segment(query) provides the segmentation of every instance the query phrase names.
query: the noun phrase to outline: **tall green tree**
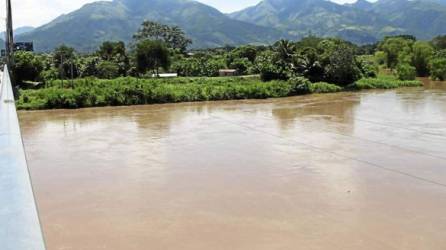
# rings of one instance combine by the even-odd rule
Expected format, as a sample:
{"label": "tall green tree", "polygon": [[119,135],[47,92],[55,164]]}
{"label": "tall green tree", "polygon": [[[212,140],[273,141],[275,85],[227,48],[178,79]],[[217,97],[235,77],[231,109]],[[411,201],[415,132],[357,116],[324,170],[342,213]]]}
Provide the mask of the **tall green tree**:
{"label": "tall green tree", "polygon": [[59,73],[61,78],[67,78],[74,77],[74,78],[78,76],[78,69],[76,64],[76,60],[77,56],[74,48],[66,46],[67,45],[61,45],[54,50],[53,55],[53,59],[55,67],[59,69]]}
{"label": "tall green tree", "polygon": [[159,69],[162,68],[167,70],[170,65],[170,53],[168,49],[164,43],[160,41],[143,40],[139,42],[136,46],[135,57],[135,62],[137,69],[138,73],[143,74],[147,73],[149,70],[153,70],[156,75],[159,75]]}
{"label": "tall green tree", "polygon": [[446,49],[442,50],[437,51],[433,57],[430,62],[430,74],[432,79],[437,80],[442,80],[442,81],[446,80]]}
{"label": "tall green tree", "polygon": [[435,80],[439,80],[443,81],[446,80],[446,58],[435,58],[431,60],[430,66],[431,78]]}
{"label": "tall green tree", "polygon": [[14,60],[15,64],[13,66],[12,70],[16,79],[18,83],[28,80],[29,81],[36,81],[39,77],[44,68],[43,62],[39,56],[31,52],[21,51],[17,51],[19,52],[14,53]]}
{"label": "tall green tree", "polygon": [[412,64],[416,69],[417,75],[422,77],[430,75],[429,74],[429,63],[434,53],[434,49],[428,42],[418,41],[413,44],[412,50],[413,52],[412,60]]}
{"label": "tall green tree", "polygon": [[101,59],[109,62],[111,62],[107,64],[103,64],[110,66],[112,62],[112,64],[118,66],[118,74],[123,76],[127,75],[127,73],[130,68],[130,64],[129,57],[126,50],[125,43],[121,41],[117,42],[105,41],[99,48],[96,53]]}
{"label": "tall green tree", "polygon": [[325,71],[320,61],[318,52],[315,47],[305,47],[307,48],[300,49],[295,58],[295,74],[304,76],[312,82],[319,82],[324,80],[325,75]]}
{"label": "tall green tree", "polygon": [[124,56],[126,55],[126,50],[124,42],[120,41],[118,42],[106,41],[102,43],[102,44],[99,48],[96,53],[104,60],[111,61],[117,57]]}
{"label": "tall green tree", "polygon": [[339,85],[347,85],[353,83],[361,78],[361,72],[356,61],[356,56],[352,48],[345,44],[340,44],[337,48],[329,52],[329,63],[325,66],[326,76],[326,81],[332,83]]}
{"label": "tall green tree", "polygon": [[155,40],[164,42],[169,48],[175,49],[181,52],[185,52],[188,46],[192,44],[192,40],[186,37],[186,35],[182,29],[177,26],[171,26],[150,21],[144,21],[141,26],[137,33],[133,36],[136,41],[147,40]]}
{"label": "tall green tree", "polygon": [[269,81],[279,79],[284,80],[289,78],[289,72],[286,71],[282,65],[279,65],[279,59],[276,53],[270,50],[268,50],[261,53],[256,57],[255,64],[255,70],[260,73],[262,81]]}
{"label": "tall green tree", "polygon": [[293,59],[293,57],[296,51],[296,48],[294,44],[288,40],[280,40],[274,45],[274,49],[277,54],[278,58],[284,63],[291,63]]}
{"label": "tall green tree", "polygon": [[243,45],[245,46],[241,46],[233,50],[229,53],[229,57],[234,60],[234,59],[238,58],[240,59],[245,58],[249,60],[252,64],[254,62],[258,52],[256,47],[255,47],[251,45]]}
{"label": "tall green tree", "polygon": [[410,51],[411,47],[414,42],[412,39],[406,39],[403,37],[387,37],[389,38],[385,38],[383,42],[381,42],[379,46],[379,50],[384,52],[386,56],[386,63],[388,68],[394,69],[398,64],[401,59],[400,54],[404,51]]}

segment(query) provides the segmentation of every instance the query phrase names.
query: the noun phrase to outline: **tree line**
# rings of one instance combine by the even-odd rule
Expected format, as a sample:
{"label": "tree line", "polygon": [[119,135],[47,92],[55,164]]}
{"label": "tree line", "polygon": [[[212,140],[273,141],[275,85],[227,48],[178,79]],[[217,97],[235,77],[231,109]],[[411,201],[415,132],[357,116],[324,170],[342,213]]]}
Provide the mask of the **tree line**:
{"label": "tree line", "polygon": [[416,37],[405,35],[387,37],[375,44],[361,46],[336,38],[306,37],[299,41],[281,40],[270,46],[261,46],[245,45],[237,47],[230,47],[196,50],[187,50],[192,42],[179,27],[172,26],[146,21],[135,35],[133,41],[128,45],[118,41],[106,41],[92,54],[81,54],[63,44],[51,53],[40,54],[22,51],[15,53],[15,63],[13,70],[18,82],[32,81],[45,83],[58,79],[70,79],[92,77],[103,79],[112,79],[123,76],[146,77],[156,76],[161,72],[174,72],[186,77],[210,77],[217,76],[220,69],[228,68],[235,69],[242,75],[259,74],[263,81],[280,80],[287,80],[301,76],[311,82],[326,82],[342,86],[347,86],[362,78],[376,77],[380,68],[387,68],[401,80],[411,80],[418,76],[428,76],[438,80],[446,80],[446,36],[439,36],[430,41],[417,41]]}

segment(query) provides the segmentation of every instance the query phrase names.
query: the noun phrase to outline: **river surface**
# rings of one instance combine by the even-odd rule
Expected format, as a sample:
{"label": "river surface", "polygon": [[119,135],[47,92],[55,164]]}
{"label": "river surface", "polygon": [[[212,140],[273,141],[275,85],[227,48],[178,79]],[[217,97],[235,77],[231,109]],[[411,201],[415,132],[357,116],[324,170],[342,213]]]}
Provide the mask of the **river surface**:
{"label": "river surface", "polygon": [[427,83],[425,88],[356,92],[305,96],[279,99],[217,102],[32,112],[20,112],[22,131],[43,228],[49,250],[297,250],[442,250],[446,249],[446,83]]}

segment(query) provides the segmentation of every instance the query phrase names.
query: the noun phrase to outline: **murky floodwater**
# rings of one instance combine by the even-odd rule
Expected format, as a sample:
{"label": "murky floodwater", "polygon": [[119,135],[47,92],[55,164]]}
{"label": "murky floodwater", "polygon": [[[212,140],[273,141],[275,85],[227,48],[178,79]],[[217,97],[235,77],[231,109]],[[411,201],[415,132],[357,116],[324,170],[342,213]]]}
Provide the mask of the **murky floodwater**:
{"label": "murky floodwater", "polygon": [[160,250],[252,250],[298,249],[411,250],[445,250],[446,245],[446,84],[432,83],[423,88],[318,95],[271,100],[238,101],[92,109],[67,111],[21,112],[21,123],[43,227],[49,250],[143,249]]}

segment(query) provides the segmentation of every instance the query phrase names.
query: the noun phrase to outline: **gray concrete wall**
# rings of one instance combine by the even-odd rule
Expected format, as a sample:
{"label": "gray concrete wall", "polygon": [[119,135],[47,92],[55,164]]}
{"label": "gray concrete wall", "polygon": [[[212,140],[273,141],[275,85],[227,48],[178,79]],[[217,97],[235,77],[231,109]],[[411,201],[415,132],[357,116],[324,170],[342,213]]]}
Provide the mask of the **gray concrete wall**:
{"label": "gray concrete wall", "polygon": [[23,145],[20,130],[9,74],[5,73],[1,76],[0,91],[0,250],[45,250],[44,241],[39,221],[32,188]]}

